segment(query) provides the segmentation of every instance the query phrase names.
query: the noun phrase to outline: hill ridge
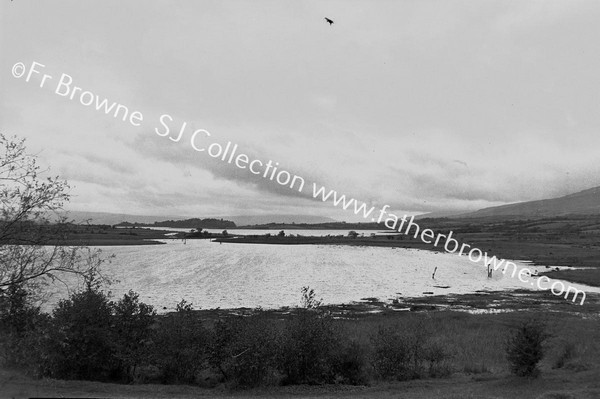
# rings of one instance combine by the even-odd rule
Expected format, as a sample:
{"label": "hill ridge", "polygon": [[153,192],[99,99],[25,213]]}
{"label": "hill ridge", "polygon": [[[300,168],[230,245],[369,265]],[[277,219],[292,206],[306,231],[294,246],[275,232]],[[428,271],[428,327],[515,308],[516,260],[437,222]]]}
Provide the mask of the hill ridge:
{"label": "hill ridge", "polygon": [[522,202],[480,209],[480,210],[454,216],[455,217],[497,217],[501,216],[508,217],[547,217],[573,215],[595,215],[600,214],[600,187],[593,187],[585,190],[555,198],[529,201]]}

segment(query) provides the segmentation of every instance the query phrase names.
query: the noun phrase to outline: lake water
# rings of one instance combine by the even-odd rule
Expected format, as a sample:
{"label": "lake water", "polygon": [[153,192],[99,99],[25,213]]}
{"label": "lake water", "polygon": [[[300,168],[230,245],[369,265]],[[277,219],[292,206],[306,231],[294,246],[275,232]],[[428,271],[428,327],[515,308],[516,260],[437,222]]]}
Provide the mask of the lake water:
{"label": "lake water", "polygon": [[[399,297],[425,296],[424,291],[436,294],[455,293],[470,293],[480,290],[497,290],[515,288],[533,288],[496,271],[493,279],[488,279],[484,263],[475,264],[463,256],[413,249],[323,245],[218,244],[207,240],[188,240],[186,245],[180,240],[166,240],[166,245],[101,247],[104,255],[117,255],[104,269],[120,282],[109,286],[115,297],[120,297],[131,288],[139,293],[141,300],[162,310],[165,306],[169,311],[183,298],[201,308],[224,308],[255,307],[274,308],[299,305],[302,286],[310,286],[325,303],[347,303],[369,297],[376,297],[384,300]],[[521,267],[535,268],[524,262],[515,262]],[[431,275],[436,267],[435,281]],[[67,292],[61,291],[58,296],[65,296]],[[435,286],[450,286],[443,289]]]}

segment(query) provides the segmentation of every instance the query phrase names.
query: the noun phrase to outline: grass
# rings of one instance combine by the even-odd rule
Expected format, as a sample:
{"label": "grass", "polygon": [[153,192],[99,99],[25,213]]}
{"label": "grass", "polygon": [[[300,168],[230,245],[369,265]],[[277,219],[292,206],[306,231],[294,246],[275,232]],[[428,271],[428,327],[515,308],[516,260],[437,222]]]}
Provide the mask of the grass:
{"label": "grass", "polygon": [[0,376],[0,381],[11,378],[10,383],[3,385],[3,396],[17,398],[49,396],[54,397],[149,398],[196,398],[200,397],[215,398],[254,398],[259,397],[282,398],[312,398],[331,399],[335,398],[428,399],[584,399],[597,399],[600,394],[600,384],[591,382],[598,377],[591,372],[572,375],[564,372],[554,372],[539,380],[525,381],[506,376],[500,376],[483,380],[479,380],[466,376],[462,376],[446,380],[423,380],[381,384],[369,387],[347,387],[335,385],[325,386],[298,386],[267,388],[256,388],[251,390],[234,392],[224,389],[210,389],[188,386],[140,385],[123,385],[88,382],[41,380],[32,380],[10,372],[2,372]]}
{"label": "grass", "polygon": [[[439,311],[435,312],[404,313],[396,315],[366,317],[360,320],[343,320],[344,330],[352,337],[363,343],[368,341],[370,334],[380,326],[411,330],[424,329],[431,331],[433,338],[439,340],[453,356],[451,366],[456,373],[474,370],[477,375],[481,372],[503,373],[509,368],[505,357],[504,344],[507,338],[512,332],[512,328],[528,318],[540,316],[540,312],[523,311],[498,314],[488,314],[474,315],[462,312]],[[600,354],[600,332],[598,319],[583,319],[577,316],[563,313],[546,312],[541,314],[548,325],[553,336],[548,354],[542,365],[547,370],[551,369],[566,342],[571,343],[576,347],[577,358],[571,361],[597,365]]]}
{"label": "grass", "polygon": [[600,268],[592,268],[588,269],[570,270],[553,271],[541,274],[548,276],[553,279],[560,279],[583,284],[600,287]]}

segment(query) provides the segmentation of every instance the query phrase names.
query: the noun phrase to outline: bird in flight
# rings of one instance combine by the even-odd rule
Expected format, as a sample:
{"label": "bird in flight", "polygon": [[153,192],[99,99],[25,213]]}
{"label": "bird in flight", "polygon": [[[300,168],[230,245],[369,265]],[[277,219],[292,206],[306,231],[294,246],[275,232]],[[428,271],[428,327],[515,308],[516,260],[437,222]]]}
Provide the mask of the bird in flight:
{"label": "bird in flight", "polygon": [[334,22],[334,21],[326,17],[324,18],[330,25],[331,26]]}

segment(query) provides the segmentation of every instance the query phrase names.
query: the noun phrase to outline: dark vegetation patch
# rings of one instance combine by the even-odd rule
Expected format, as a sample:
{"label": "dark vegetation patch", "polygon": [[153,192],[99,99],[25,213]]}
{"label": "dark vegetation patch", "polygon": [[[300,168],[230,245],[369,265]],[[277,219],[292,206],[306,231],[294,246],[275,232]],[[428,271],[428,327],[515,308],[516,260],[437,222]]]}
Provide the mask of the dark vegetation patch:
{"label": "dark vegetation patch", "polygon": [[514,374],[531,377],[555,368],[577,373],[595,368],[600,350],[594,343],[599,341],[597,309],[589,311],[587,318],[565,312],[515,311],[506,313],[473,315],[463,312],[428,310],[441,307],[426,304],[408,303],[396,307],[373,301],[341,306],[323,306],[310,288],[302,291],[302,307],[273,310],[252,309],[195,311],[190,303],[181,300],[175,312],[159,316],[132,291],[115,302],[96,286],[88,285],[86,289],[60,302],[50,316],[27,304],[27,292],[15,288],[1,299],[2,326],[0,346],[3,365],[19,368],[34,376],[125,383],[191,384],[206,387],[248,388],[280,385],[321,384],[365,385],[389,381],[444,378],[459,374],[477,375],[505,373],[511,369]]}
{"label": "dark vegetation patch", "polygon": [[560,279],[582,284],[593,286],[600,287],[600,268],[589,268],[591,269],[567,270],[563,270],[540,273],[541,275],[545,275],[552,279]]}

